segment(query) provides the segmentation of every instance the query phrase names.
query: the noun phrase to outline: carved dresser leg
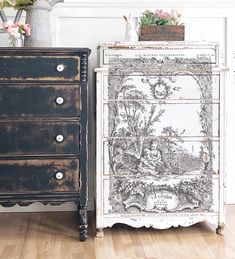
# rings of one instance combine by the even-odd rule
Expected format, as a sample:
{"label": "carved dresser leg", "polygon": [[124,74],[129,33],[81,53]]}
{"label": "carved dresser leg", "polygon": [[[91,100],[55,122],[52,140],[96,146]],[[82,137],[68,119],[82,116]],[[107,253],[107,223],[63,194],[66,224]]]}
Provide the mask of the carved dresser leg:
{"label": "carved dresser leg", "polygon": [[96,233],[96,237],[103,238],[104,237],[103,228],[97,228]]}
{"label": "carved dresser leg", "polygon": [[78,208],[78,212],[79,228],[79,238],[81,242],[82,240],[82,242],[87,240],[87,235],[88,237],[87,233],[88,233],[87,229],[88,225],[87,214],[87,208]]}
{"label": "carved dresser leg", "polygon": [[216,233],[220,235],[224,235],[224,231],[225,225],[223,224],[219,224],[217,228],[216,229]]}

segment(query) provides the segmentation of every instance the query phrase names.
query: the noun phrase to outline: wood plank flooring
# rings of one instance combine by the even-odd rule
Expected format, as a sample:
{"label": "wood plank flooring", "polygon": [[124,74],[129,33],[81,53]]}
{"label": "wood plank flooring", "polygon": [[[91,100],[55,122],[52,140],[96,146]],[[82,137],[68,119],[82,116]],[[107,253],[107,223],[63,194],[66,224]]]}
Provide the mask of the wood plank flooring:
{"label": "wood plank flooring", "polygon": [[206,259],[210,258],[227,259],[235,259],[235,205],[227,206],[225,236],[220,236],[215,233],[215,226],[211,226],[205,223],[199,223],[193,226],[185,228],[181,227],[164,230],[145,229],[147,228],[136,229],[120,224],[115,225],[113,228],[104,230],[105,238],[95,238],[95,220],[94,215],[89,214],[89,239],[83,243],[78,241],[77,222],[77,217],[75,212],[58,212],[36,213],[0,213],[0,259],[102,259],[197,259]]}

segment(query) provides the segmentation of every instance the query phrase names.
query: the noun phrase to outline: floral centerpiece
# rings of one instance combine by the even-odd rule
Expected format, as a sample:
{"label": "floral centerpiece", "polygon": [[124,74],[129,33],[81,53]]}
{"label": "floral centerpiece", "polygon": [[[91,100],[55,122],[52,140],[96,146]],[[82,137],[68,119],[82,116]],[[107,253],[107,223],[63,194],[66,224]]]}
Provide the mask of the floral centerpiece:
{"label": "floral centerpiece", "polygon": [[174,10],[171,10],[171,12],[167,12],[162,10],[156,10],[155,12],[149,11],[151,10],[146,10],[142,15],[139,20],[140,20],[140,40],[148,40],[167,41],[176,40],[174,41],[180,40],[184,40],[184,25],[180,23],[181,15],[178,11]]}
{"label": "floral centerpiece", "polygon": [[11,21],[6,21],[8,22],[3,22],[3,27],[5,31],[5,32],[9,34],[10,44],[10,46],[16,47],[20,47],[23,46],[23,36],[30,36],[31,32],[31,26],[22,22],[18,22],[14,23]]}
{"label": "floral centerpiece", "polygon": [[[3,30],[1,30],[7,33],[8,33],[10,41],[10,46],[18,47],[23,46],[23,36],[30,36],[31,32],[31,26],[22,22],[19,21],[21,16],[21,14],[24,8],[29,5],[33,5],[33,3],[37,0],[0,0],[0,17],[2,18],[3,24],[2,22]],[[16,16],[14,22],[8,20],[3,10],[6,7],[13,7],[13,8],[18,10],[16,14]]]}
{"label": "floral centerpiece", "polygon": [[65,1],[63,0],[36,0],[34,4],[30,5],[25,8],[26,12],[26,23],[30,24],[32,27],[31,35],[32,36],[28,37],[26,35],[24,45],[27,47],[51,47],[52,45],[51,31],[50,24],[50,13],[55,5],[58,3]]}
{"label": "floral centerpiece", "polygon": [[24,9],[26,12],[26,23],[31,25],[32,27],[30,38],[26,33],[24,40],[24,46],[29,47],[48,47],[52,46],[49,13],[57,3],[63,2],[65,0],[0,0],[0,17],[2,18],[3,22],[7,22],[7,19],[2,9],[6,7],[13,7],[18,10],[14,23],[19,21],[19,16]]}
{"label": "floral centerpiece", "polygon": [[140,24],[141,26],[152,25],[180,25],[181,14],[177,11],[175,10],[171,10],[171,12],[166,12],[162,10],[157,10],[154,12],[147,10],[142,14],[142,15],[140,18]]}

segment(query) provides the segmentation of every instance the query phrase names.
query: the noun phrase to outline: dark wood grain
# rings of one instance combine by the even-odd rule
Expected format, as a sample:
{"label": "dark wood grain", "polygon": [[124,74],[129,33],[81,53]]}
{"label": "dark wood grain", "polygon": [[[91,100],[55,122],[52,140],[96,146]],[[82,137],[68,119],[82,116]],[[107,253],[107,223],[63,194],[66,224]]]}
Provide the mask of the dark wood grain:
{"label": "dark wood grain", "polygon": [[[8,156],[9,155],[39,155],[48,154],[46,155],[55,154],[74,154],[79,153],[79,138],[80,124],[77,122],[32,122],[18,122],[0,123],[0,155]],[[62,142],[56,142],[56,135],[63,135],[64,139]]]}
{"label": "dark wood grain", "polygon": [[183,41],[184,39],[184,35],[185,29],[184,25],[163,25],[159,26],[155,25],[149,25],[145,26],[141,26],[140,29],[140,41]]}
{"label": "dark wood grain", "polygon": [[[54,78],[57,80],[80,80],[80,57],[57,57],[39,56],[41,57],[36,56],[26,57],[24,55],[18,56],[4,56],[0,58],[0,79],[2,80],[7,79],[5,80],[24,79],[30,79],[51,80]],[[64,70],[61,72],[57,71],[57,66],[61,64],[65,65],[64,66]]]}

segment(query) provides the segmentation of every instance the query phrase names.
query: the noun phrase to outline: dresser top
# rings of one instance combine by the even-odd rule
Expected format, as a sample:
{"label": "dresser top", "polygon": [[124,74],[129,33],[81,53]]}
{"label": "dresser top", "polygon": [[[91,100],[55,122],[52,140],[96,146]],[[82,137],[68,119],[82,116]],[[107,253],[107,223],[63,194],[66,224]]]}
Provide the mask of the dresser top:
{"label": "dresser top", "polygon": [[65,55],[71,54],[69,55],[86,54],[90,54],[91,52],[92,51],[88,48],[77,48],[51,47],[31,48],[27,47],[19,48],[5,47],[1,47],[0,50],[0,55],[4,54],[5,55],[10,52],[11,56],[14,52],[15,54],[24,53],[25,55],[30,54],[38,55],[43,54],[47,54],[49,53],[53,55],[62,55],[67,54]]}
{"label": "dresser top", "polygon": [[135,42],[103,42],[99,44],[99,47],[104,48],[134,48],[161,48],[210,48],[217,48],[218,46],[218,42],[195,41],[149,41],[139,41]]}

